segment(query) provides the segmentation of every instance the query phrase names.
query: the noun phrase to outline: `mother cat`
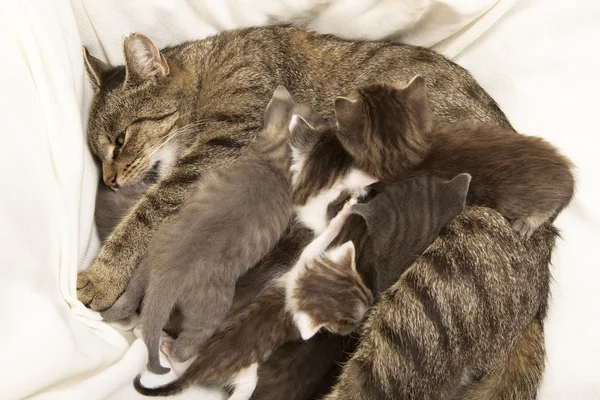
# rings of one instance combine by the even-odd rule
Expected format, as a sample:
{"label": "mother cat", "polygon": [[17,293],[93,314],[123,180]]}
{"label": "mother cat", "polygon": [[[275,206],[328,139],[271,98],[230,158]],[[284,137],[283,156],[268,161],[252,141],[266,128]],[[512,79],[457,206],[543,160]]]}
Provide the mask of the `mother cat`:
{"label": "mother cat", "polygon": [[[229,164],[237,157],[261,127],[263,109],[275,87],[280,84],[287,87],[297,101],[309,104],[322,114],[332,117],[332,99],[359,86],[376,81],[407,81],[418,73],[426,77],[434,120],[446,122],[471,121],[510,126],[500,109],[466,71],[441,56],[426,49],[390,43],[355,43],[285,27],[270,27],[231,31],[200,41],[187,43],[160,51],[144,35],[132,35],[124,40],[126,66],[112,67],[85,53],[87,71],[96,93],[91,106],[88,135],[91,149],[102,163],[105,184],[116,188],[138,182],[150,175],[160,175],[157,184],[150,188],[109,237],[92,266],[78,277],[78,296],[84,303],[97,310],[107,309],[125,288],[133,270],[144,256],[150,238],[166,219],[177,212],[203,170]],[[536,336],[531,342],[544,348],[539,336],[542,327],[534,324],[526,334]],[[541,367],[537,358],[535,368]]]}

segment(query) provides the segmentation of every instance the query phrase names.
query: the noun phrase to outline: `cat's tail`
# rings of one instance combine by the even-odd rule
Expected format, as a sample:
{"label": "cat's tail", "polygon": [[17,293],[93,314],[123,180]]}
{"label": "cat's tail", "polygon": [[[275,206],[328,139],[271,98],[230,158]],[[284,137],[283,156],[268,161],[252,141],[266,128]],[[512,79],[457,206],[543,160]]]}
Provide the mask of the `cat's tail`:
{"label": "cat's tail", "polygon": [[138,374],[134,380],[133,384],[136,391],[145,396],[170,396],[179,393],[185,389],[191,384],[191,380],[187,378],[188,373],[184,373],[181,377],[165,385],[153,388],[149,388],[142,385],[141,380],[141,374]]}
{"label": "cat's tail", "polygon": [[171,312],[174,307],[178,297],[178,286],[165,282],[150,282],[142,306],[142,327],[144,340],[148,350],[148,360],[147,369],[153,373],[158,374],[167,374],[171,369],[161,366],[159,358],[159,352],[160,338],[163,327],[167,324]]}

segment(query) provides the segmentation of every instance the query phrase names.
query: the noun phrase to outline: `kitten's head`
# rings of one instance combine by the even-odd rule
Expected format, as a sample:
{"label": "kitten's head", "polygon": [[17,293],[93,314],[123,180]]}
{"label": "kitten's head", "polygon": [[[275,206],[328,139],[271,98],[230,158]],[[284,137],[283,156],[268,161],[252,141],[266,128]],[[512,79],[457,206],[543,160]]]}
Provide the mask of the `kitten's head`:
{"label": "kitten's head", "polygon": [[[373,242],[374,250],[379,260],[385,265],[391,257],[402,259],[416,258],[429,246],[447,224],[464,209],[471,177],[469,174],[463,173],[448,181],[433,175],[421,174],[414,175],[392,184],[375,184],[377,193],[368,203],[352,205],[352,212],[363,217],[366,223],[368,233]],[[390,251],[397,248],[399,252]]]}
{"label": "kitten's head", "polygon": [[428,150],[427,138],[431,128],[431,121],[426,92],[426,84],[423,77],[417,76],[406,86],[394,84],[373,84],[364,86],[356,90],[346,97],[335,98],[334,105],[337,124],[336,135],[346,151],[353,157],[358,167],[381,180],[392,181],[404,171],[412,168],[422,161]]}
{"label": "kitten's head", "polygon": [[162,173],[172,165],[178,150],[176,134],[182,123],[181,118],[184,113],[183,88],[179,83],[181,74],[175,65],[170,65],[165,57],[148,38],[140,34],[133,34],[123,39],[123,49],[126,65],[113,67],[92,56],[84,49],[84,61],[88,77],[94,91],[88,125],[88,142],[93,153],[102,164],[104,182],[111,187],[116,188],[140,181],[149,172]]}
{"label": "kitten's head", "polygon": [[303,339],[307,340],[322,328],[334,333],[343,335],[351,333],[362,321],[373,300],[372,293],[365,285],[356,270],[355,257],[355,250],[352,242],[347,242],[339,247],[329,250],[322,255],[306,262],[303,268],[296,277],[291,288],[291,297],[294,304],[293,317]]}

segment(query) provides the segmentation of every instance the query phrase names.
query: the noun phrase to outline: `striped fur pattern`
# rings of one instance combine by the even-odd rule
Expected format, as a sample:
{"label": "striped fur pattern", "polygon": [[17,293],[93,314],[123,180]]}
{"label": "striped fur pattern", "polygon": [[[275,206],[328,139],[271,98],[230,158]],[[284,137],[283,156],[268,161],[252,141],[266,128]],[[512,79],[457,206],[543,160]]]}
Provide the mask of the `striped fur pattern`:
{"label": "striped fur pattern", "polygon": [[182,330],[173,344],[173,355],[177,361],[185,361],[193,355],[197,347],[212,335],[224,319],[233,301],[235,286],[238,278],[259,261],[273,248],[285,230],[292,214],[291,184],[290,177],[291,152],[288,143],[288,126],[292,115],[293,101],[285,88],[279,86],[265,110],[265,125],[258,137],[245,153],[229,167],[212,170],[202,177],[202,183],[177,216],[166,223],[154,237],[148,256],[137,270],[124,293],[112,307],[102,313],[104,320],[115,320],[124,318],[135,312],[143,298],[141,318],[144,339],[149,351],[148,369],[155,373],[165,373],[169,370],[160,365],[158,354],[160,334],[175,307],[184,315]]}
{"label": "striped fur pattern", "polygon": [[332,99],[357,87],[378,81],[405,82],[418,73],[423,74],[432,89],[429,95],[432,116],[446,122],[469,120],[511,127],[496,104],[465,70],[433,51],[413,46],[382,42],[351,42],[290,27],[275,26],[228,31],[212,37],[158,50],[148,38],[138,33],[130,36],[123,41],[126,66],[111,66],[84,52],[85,65],[95,94],[90,107],[88,142],[93,153],[102,166],[108,181],[123,187],[139,181],[160,162],[163,175],[139,200],[107,239],[90,268],[78,274],[78,298],[94,310],[106,310],[124,290],[135,268],[147,254],[148,246],[154,234],[165,221],[177,214],[203,174],[208,170],[231,164],[260,131],[264,107],[277,85],[284,85],[299,102],[308,104],[331,121],[333,116]]}
{"label": "striped fur pattern", "polygon": [[574,194],[573,164],[553,146],[541,138],[515,134],[511,129],[501,127],[468,123],[438,124],[433,129],[426,90],[426,83],[424,77],[416,76],[405,88],[396,84],[378,84],[361,87],[352,94],[357,100],[338,98],[335,103],[337,120],[339,128],[336,133],[343,146],[354,158],[358,167],[383,180],[398,179],[403,171],[419,170],[449,179],[459,173],[468,172],[473,176],[467,204],[493,207],[510,220],[514,228],[526,237],[548,220],[553,220],[560,211],[568,205]]}
{"label": "striped fur pattern", "polygon": [[451,222],[434,242],[384,295],[369,315],[364,327],[361,342],[345,366],[337,384],[326,399],[525,399],[535,395],[541,377],[540,362],[544,354],[540,323],[545,314],[550,276],[547,268],[557,233],[551,226],[545,225],[535,232],[529,240],[522,241],[502,216],[492,209],[471,206]]}

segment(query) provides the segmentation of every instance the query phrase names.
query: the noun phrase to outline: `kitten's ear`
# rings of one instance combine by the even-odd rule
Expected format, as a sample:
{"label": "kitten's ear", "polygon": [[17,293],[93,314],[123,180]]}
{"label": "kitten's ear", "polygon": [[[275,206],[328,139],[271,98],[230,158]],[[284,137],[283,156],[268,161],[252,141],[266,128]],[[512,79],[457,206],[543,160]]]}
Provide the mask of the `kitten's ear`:
{"label": "kitten's ear", "polygon": [[417,123],[417,128],[422,132],[430,132],[432,125],[431,116],[427,94],[425,79],[422,76],[418,75],[414,77],[402,91],[406,99],[409,100],[413,110],[414,118]]}
{"label": "kitten's ear", "polygon": [[407,97],[412,98],[426,98],[426,83],[424,78],[420,75],[416,75],[416,76],[412,78],[410,82],[406,85],[403,91]]}
{"label": "kitten's ear", "polygon": [[318,332],[322,326],[316,325],[313,321],[311,317],[307,314],[303,312],[299,312],[294,315],[294,320],[303,340],[308,340],[314,336]]}
{"label": "kitten's ear", "polygon": [[148,81],[167,76],[171,72],[166,59],[163,55],[149,38],[142,34],[137,33],[133,33],[123,39],[123,49],[126,67],[126,73],[125,86],[136,86]]}
{"label": "kitten's ear", "polygon": [[107,73],[112,70],[112,67],[108,64],[91,55],[85,47],[82,47],[84,62],[85,67],[89,81],[92,87],[96,92],[100,90],[104,80]]}
{"label": "kitten's ear", "polygon": [[297,103],[294,107],[294,114],[299,116],[303,118],[309,125],[315,129],[321,129],[326,127],[330,124],[318,113],[311,107],[305,104]]}
{"label": "kitten's ear", "polygon": [[463,173],[458,175],[451,180],[445,183],[446,190],[442,200],[446,209],[448,210],[450,219],[452,219],[462,211],[465,206],[471,179],[471,175],[467,173]]}
{"label": "kitten's ear", "polygon": [[327,256],[330,260],[334,262],[337,267],[342,268],[349,268],[356,271],[356,260],[355,258],[356,254],[354,245],[352,241],[348,241],[340,246],[331,250],[327,252]]}
{"label": "kitten's ear", "polygon": [[264,129],[274,132],[280,132],[285,131],[286,133],[291,119],[294,106],[294,102],[290,94],[285,87],[279,85],[274,92],[265,110],[264,117]]}
{"label": "kitten's ear", "polygon": [[334,108],[336,120],[340,127],[351,128],[362,125],[362,100],[355,100],[345,97],[337,97],[334,101]]}
{"label": "kitten's ear", "polygon": [[321,133],[314,127],[309,124],[309,122],[299,115],[293,114],[289,127],[290,131],[290,143],[291,147],[298,150],[302,153],[307,153],[317,141]]}

